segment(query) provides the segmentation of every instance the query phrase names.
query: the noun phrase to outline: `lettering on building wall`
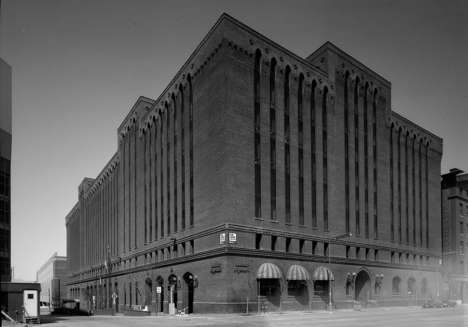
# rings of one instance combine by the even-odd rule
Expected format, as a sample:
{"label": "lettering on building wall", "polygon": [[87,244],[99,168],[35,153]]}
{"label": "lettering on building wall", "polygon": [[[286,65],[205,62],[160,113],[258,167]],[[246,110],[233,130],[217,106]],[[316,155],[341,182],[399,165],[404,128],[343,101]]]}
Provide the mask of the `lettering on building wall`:
{"label": "lettering on building wall", "polygon": [[219,244],[221,245],[225,244],[225,233],[220,233]]}
{"label": "lettering on building wall", "polygon": [[244,273],[250,273],[249,264],[247,263],[237,263],[236,261],[234,272],[239,274]]}
{"label": "lettering on building wall", "polygon": [[221,262],[214,262],[213,264],[212,262],[211,269],[211,274],[221,273],[222,271],[222,266]]}

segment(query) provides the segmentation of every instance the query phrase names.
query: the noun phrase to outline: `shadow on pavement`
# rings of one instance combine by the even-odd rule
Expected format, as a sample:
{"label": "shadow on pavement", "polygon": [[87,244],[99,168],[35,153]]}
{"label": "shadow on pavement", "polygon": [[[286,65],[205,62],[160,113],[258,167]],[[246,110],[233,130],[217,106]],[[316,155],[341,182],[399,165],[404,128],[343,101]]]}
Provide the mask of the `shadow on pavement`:
{"label": "shadow on pavement", "polygon": [[69,315],[65,316],[59,315],[45,314],[47,315],[42,315],[40,316],[40,320],[41,324],[51,324],[56,323],[60,321],[67,320],[65,317],[70,317]]}

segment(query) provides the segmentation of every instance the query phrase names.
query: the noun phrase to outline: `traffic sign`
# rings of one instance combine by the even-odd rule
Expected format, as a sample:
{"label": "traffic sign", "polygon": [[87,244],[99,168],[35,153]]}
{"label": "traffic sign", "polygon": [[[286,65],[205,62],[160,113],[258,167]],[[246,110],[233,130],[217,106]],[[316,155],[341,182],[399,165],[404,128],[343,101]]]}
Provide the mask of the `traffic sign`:
{"label": "traffic sign", "polygon": [[157,292],[159,295],[162,291],[162,288],[161,287],[157,287]]}

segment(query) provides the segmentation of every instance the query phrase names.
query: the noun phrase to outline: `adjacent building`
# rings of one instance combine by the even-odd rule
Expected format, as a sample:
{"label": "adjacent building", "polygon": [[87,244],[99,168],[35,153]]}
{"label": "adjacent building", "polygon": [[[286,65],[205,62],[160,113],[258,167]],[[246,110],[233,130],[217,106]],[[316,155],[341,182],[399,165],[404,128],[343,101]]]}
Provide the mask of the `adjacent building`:
{"label": "adjacent building", "polygon": [[454,300],[459,300],[463,303],[467,303],[468,299],[468,195],[468,174],[457,168],[452,168],[449,173],[442,175],[442,229],[443,263],[441,269],[443,271],[444,289],[444,296],[449,297]]}
{"label": "adjacent building", "polygon": [[47,303],[52,307],[56,307],[60,305],[62,300],[69,300],[67,297],[68,269],[67,257],[63,256],[59,256],[55,252],[42,267],[37,271],[36,280],[41,286],[41,290],[40,301]]}
{"label": "adjacent building", "polygon": [[11,251],[11,168],[12,142],[12,68],[4,60],[0,58],[0,277],[1,281],[0,304],[2,308],[7,314],[15,319],[17,311],[20,314],[18,319],[22,319],[25,292],[29,292],[29,305],[34,304],[33,312],[39,309],[39,301],[35,297],[40,291],[40,285],[35,283],[21,282],[12,282]]}
{"label": "adjacent building", "polygon": [[11,282],[11,210],[11,195],[10,191],[11,187],[11,161],[12,139],[12,90],[11,86],[12,70],[8,64],[0,58],[0,274],[2,282]]}
{"label": "adjacent building", "polygon": [[303,59],[224,13],[157,99],[140,97],[119,127],[117,150],[96,178],[85,178],[78,187],[78,202],[66,217],[67,237],[67,254],[70,269],[69,298],[80,298],[84,308],[116,307],[118,311],[145,304],[152,311],[169,312],[173,307],[191,312],[245,312],[248,303],[255,312],[261,302],[267,303],[269,311],[352,307],[357,301],[366,306],[389,306],[408,305],[437,296],[437,263],[441,255],[440,192],[440,166],[442,154],[442,139],[391,110],[391,83],[329,42]]}

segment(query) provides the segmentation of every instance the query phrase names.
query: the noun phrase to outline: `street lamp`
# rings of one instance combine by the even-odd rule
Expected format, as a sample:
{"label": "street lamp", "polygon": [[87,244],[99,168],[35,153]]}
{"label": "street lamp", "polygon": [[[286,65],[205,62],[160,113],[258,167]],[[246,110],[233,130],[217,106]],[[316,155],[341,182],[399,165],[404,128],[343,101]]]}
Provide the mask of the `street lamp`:
{"label": "street lamp", "polygon": [[333,237],[329,238],[328,252],[329,266],[328,276],[329,286],[328,284],[329,290],[329,306],[330,312],[332,309],[332,303],[331,305],[332,298],[331,279],[331,242],[332,240],[336,240],[348,237],[353,235],[350,233],[346,233]]}
{"label": "street lamp", "polygon": [[[452,254],[456,254],[457,252],[458,251],[454,251],[452,252],[442,253],[441,255],[442,259],[440,259],[438,260],[436,268],[436,272],[437,290],[438,300],[440,300],[439,283],[438,275],[438,267],[440,263],[441,260],[443,261],[443,257],[445,255]],[[450,292],[450,284],[449,286],[449,294]]]}

